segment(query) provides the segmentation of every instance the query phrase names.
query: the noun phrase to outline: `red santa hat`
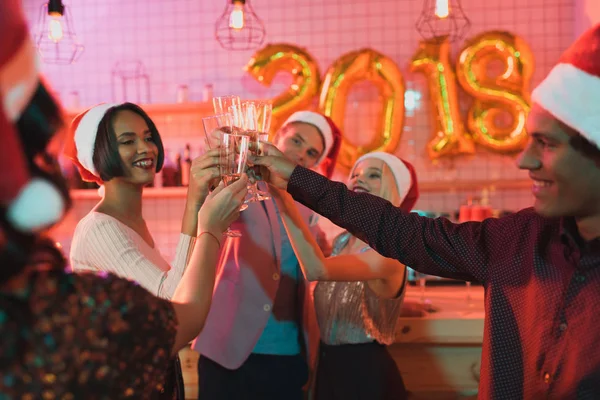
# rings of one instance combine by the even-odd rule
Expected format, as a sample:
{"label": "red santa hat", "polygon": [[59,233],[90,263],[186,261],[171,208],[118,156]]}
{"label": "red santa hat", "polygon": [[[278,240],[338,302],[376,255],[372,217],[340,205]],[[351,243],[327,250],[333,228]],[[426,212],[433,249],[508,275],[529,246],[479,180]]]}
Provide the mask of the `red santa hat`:
{"label": "red santa hat", "polygon": [[26,22],[21,9],[20,0],[2,0],[2,10],[0,14],[0,34],[2,41],[0,48],[0,136],[2,143],[0,147],[0,206],[6,211],[6,218],[12,227],[22,232],[34,232],[49,226],[61,219],[67,205],[66,200],[61,192],[53,182],[33,173],[24,150],[30,143],[24,142],[17,128],[17,122],[34,99],[34,95],[40,86],[44,84],[39,73],[39,63],[34,45],[31,40]]}
{"label": "red santa hat", "polygon": [[558,63],[532,93],[532,100],[557,118],[578,132],[597,147],[600,148],[600,24],[597,24],[582,35],[563,53]]}
{"label": "red santa hat", "polygon": [[394,177],[400,199],[400,207],[403,211],[410,212],[416,203],[419,197],[418,183],[416,173],[414,167],[408,162],[388,153],[382,152],[371,152],[360,157],[355,163],[348,176],[351,178],[357,165],[361,162],[368,159],[377,159],[383,161],[390,169]]}
{"label": "red santa hat", "polygon": [[100,123],[109,109],[117,106],[120,104],[109,104],[103,103],[90,108],[76,116],[72,122],[66,140],[64,152],[67,157],[72,160],[77,167],[83,180],[89,182],[95,182],[101,186],[103,182],[93,163],[93,156],[95,148],[95,143]]}
{"label": "red santa hat", "polygon": [[[317,166],[327,159],[331,160],[333,157],[333,166],[335,166],[341,140],[341,135],[340,131],[331,118],[313,111],[298,111],[294,113],[283,123],[282,128],[294,122],[300,122],[312,125],[317,128],[323,137],[323,142],[325,143],[325,147],[321,156],[317,161],[316,167]],[[331,172],[333,174],[333,168]]]}

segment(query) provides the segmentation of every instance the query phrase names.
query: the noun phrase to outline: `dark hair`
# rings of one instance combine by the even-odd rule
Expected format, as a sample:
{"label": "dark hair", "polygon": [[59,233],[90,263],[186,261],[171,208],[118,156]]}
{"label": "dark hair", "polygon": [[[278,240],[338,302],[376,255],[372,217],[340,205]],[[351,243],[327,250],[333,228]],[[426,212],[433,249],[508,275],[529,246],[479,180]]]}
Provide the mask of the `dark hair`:
{"label": "dark hair", "polygon": [[569,142],[572,147],[576,150],[583,154],[583,155],[592,159],[597,163],[600,161],[600,149],[586,138],[577,132],[575,135],[571,136]]}
{"label": "dark hair", "polygon": [[158,155],[156,169],[158,173],[162,168],[164,160],[164,149],[160,135],[153,121],[143,109],[137,105],[132,103],[124,103],[107,110],[99,125],[94,145],[93,162],[95,168],[98,172],[102,181],[110,181],[112,178],[124,176],[123,164],[118,151],[118,144],[114,128],[114,121],[118,113],[125,110],[131,111],[142,117],[150,130],[151,136],[158,149]]}

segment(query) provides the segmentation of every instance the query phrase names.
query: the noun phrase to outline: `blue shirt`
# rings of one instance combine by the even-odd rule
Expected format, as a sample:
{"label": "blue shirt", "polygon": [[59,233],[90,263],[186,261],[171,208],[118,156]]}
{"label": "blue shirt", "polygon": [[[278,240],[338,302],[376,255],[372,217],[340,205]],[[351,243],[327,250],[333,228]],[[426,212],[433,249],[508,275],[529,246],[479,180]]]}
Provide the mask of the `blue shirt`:
{"label": "blue shirt", "polygon": [[300,353],[298,314],[298,283],[301,273],[298,260],[294,252],[280,215],[279,211],[275,205],[281,237],[281,260],[280,283],[268,321],[252,353],[276,355],[295,355]]}

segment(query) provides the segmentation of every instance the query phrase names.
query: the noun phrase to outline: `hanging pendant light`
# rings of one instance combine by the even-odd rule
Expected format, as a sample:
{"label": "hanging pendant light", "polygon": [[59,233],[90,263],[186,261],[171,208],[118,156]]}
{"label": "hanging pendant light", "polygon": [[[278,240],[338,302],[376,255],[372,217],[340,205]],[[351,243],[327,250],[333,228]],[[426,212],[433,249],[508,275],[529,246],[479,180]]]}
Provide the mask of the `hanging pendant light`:
{"label": "hanging pendant light", "polygon": [[53,64],[70,64],[76,61],[83,51],[84,46],[79,43],[72,25],[72,19],[68,8],[63,4],[61,0],[50,0],[42,5],[38,22],[37,27],[38,32],[35,37],[36,46],[43,62]]}
{"label": "hanging pendant light", "polygon": [[217,21],[215,29],[215,36],[221,47],[227,50],[250,50],[259,47],[264,41],[266,34],[265,28],[263,23],[253,10],[249,0],[227,0],[227,5],[223,13]]}
{"label": "hanging pendant light", "polygon": [[450,42],[455,42],[462,39],[470,27],[470,21],[462,9],[461,0],[424,0],[423,4],[423,8],[416,24],[416,29],[424,39],[429,40],[441,39],[447,36]]}

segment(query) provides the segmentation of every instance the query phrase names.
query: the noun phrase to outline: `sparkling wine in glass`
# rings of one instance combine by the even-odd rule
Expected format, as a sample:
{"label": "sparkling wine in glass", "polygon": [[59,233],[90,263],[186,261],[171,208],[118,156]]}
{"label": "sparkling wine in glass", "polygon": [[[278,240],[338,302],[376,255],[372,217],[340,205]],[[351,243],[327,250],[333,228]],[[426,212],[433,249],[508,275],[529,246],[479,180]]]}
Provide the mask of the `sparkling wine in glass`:
{"label": "sparkling wine in glass", "polygon": [[[253,138],[254,148],[250,151],[256,155],[261,155],[262,143],[267,143],[268,140],[272,114],[272,105],[269,101],[252,100],[242,102],[241,107],[242,113],[245,117],[246,121],[246,127],[248,131]],[[250,190],[252,197],[252,201],[263,201],[271,198],[268,192],[263,191],[258,188],[258,184],[256,181],[252,186]],[[253,167],[252,172],[256,180],[260,180],[260,167]]]}
{"label": "sparkling wine in glass", "polygon": [[466,302],[469,307],[473,306],[471,288],[471,283],[470,281],[466,281]]}
{"label": "sparkling wine in glass", "polygon": [[[233,95],[229,95],[225,96],[215,97],[212,100],[215,114],[230,114],[230,107],[238,107],[242,104],[239,96]],[[232,122],[219,128],[226,133],[232,133],[235,128],[239,127],[238,121],[230,121]],[[232,115],[229,116],[232,117]]]}
{"label": "sparkling wine in glass", "polygon": [[202,118],[202,120],[208,148],[211,149],[218,147],[220,142],[222,133],[230,133],[231,131],[230,127],[231,123],[230,121],[229,114],[225,113],[226,114],[218,114]]}
{"label": "sparkling wine in glass", "polygon": [[[243,135],[224,133],[221,138],[220,153],[220,174],[223,182],[227,186],[240,179],[246,168],[250,137]],[[224,235],[231,237],[238,237],[242,236],[241,232],[232,230],[228,228]],[[249,205],[244,204],[240,207],[240,211],[245,210]]]}
{"label": "sparkling wine in glass", "polygon": [[426,311],[431,311],[432,307],[430,299],[426,297],[426,288],[427,274],[425,274],[415,271],[416,276],[415,276],[418,280],[418,282],[420,290],[420,301],[422,305]]}
{"label": "sparkling wine in glass", "polygon": [[213,97],[212,101],[213,103],[213,107],[215,114],[223,114],[228,113],[230,106],[239,106],[241,103],[239,96],[233,95],[229,95],[227,96]]}

